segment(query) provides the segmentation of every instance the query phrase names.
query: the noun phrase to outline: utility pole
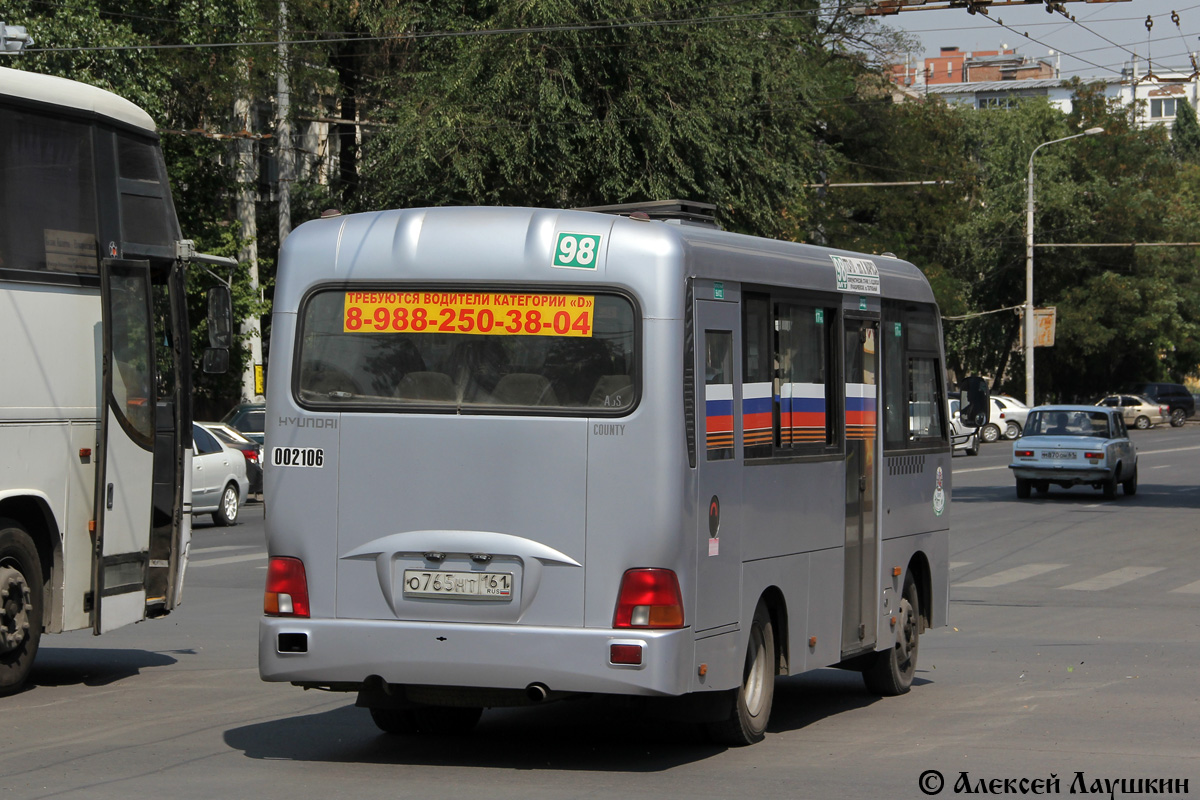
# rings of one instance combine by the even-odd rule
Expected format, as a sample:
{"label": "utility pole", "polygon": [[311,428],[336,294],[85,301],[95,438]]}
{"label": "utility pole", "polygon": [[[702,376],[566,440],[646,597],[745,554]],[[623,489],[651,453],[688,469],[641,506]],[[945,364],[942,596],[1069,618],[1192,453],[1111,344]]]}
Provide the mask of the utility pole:
{"label": "utility pole", "polygon": [[[239,252],[239,261],[248,266],[250,285],[255,294],[259,293],[259,279],[257,255],[257,228],[256,221],[257,177],[258,173],[254,139],[251,134],[251,100],[246,97],[239,97],[234,104],[235,120],[242,123],[242,130],[236,144],[237,160],[237,214],[245,244]],[[243,373],[241,394],[244,401],[262,401],[262,350],[261,321],[255,313],[242,320],[241,331],[247,338],[251,353],[251,358]],[[243,75],[247,92],[249,84],[249,69],[247,64]]]}
{"label": "utility pole", "polygon": [[288,69],[287,20],[287,0],[280,0],[279,11],[280,42],[278,46],[276,143],[276,148],[278,163],[278,180],[277,191],[279,226],[278,233],[279,245],[281,248],[291,229],[290,204],[290,187],[293,177],[293,152],[289,119],[290,107],[290,93]]}

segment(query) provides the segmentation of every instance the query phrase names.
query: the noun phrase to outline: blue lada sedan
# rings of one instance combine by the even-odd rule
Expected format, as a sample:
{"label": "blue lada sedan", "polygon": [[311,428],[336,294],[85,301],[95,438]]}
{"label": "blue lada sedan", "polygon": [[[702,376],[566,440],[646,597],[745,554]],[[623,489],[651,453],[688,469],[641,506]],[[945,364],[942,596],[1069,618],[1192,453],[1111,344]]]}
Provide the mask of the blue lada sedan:
{"label": "blue lada sedan", "polygon": [[1015,477],[1017,498],[1029,498],[1032,489],[1045,494],[1051,484],[1067,488],[1082,484],[1102,490],[1106,499],[1115,499],[1119,483],[1125,495],[1135,495],[1137,488],[1137,451],[1130,439],[1120,409],[1069,405],[1037,406],[1031,411],[1022,436],[1013,442],[1013,455],[1010,467]]}

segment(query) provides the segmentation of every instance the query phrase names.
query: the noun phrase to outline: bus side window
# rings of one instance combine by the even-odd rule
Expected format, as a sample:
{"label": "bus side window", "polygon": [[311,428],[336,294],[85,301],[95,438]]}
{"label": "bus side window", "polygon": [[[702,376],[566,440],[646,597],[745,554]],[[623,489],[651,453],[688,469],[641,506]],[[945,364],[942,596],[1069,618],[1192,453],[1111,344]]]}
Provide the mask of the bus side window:
{"label": "bus side window", "polygon": [[732,459],[734,455],[733,373],[732,331],[705,331],[705,423],[707,457],[709,461]]}

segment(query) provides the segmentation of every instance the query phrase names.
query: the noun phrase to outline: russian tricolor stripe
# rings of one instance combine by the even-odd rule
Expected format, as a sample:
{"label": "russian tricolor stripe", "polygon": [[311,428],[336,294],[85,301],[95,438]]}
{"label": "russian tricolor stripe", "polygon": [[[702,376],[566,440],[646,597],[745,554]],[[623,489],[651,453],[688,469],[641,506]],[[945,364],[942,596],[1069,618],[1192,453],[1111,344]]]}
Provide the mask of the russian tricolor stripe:
{"label": "russian tricolor stripe", "polygon": [[734,439],[733,430],[733,384],[711,384],[705,386],[706,443],[708,449],[732,448]]}
{"label": "russian tricolor stripe", "polygon": [[846,434],[848,439],[872,439],[876,437],[876,386],[867,384],[846,383]]}

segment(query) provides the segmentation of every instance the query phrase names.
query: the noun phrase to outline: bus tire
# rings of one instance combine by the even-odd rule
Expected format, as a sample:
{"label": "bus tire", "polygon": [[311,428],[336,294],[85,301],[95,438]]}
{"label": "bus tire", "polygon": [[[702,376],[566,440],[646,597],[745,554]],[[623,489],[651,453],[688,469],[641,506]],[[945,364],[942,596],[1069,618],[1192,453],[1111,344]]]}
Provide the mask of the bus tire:
{"label": "bus tire", "polygon": [[371,708],[370,713],[373,721],[382,732],[394,735],[459,735],[468,733],[475,727],[482,715],[483,707],[419,707],[402,709],[380,708]]}
{"label": "bus tire", "polygon": [[728,713],[725,718],[709,724],[709,735],[716,742],[732,746],[743,746],[756,743],[764,739],[772,706],[776,668],[775,642],[771,618],[765,606],[760,600],[750,627],[750,634],[741,686],[728,692]]}
{"label": "bus tire", "polygon": [[862,672],[864,681],[869,692],[883,696],[896,696],[906,693],[910,690],[915,671],[919,647],[920,618],[919,595],[911,574],[905,582],[900,604],[896,643],[889,650],[876,653],[874,659]]}
{"label": "bus tire", "polygon": [[236,484],[230,483],[223,489],[218,510],[213,513],[213,519],[216,524],[222,526],[230,526],[236,524],[239,513],[239,492]]}
{"label": "bus tire", "polygon": [[12,694],[20,690],[30,673],[37,651],[42,631],[43,609],[43,585],[41,563],[35,546],[29,534],[15,521],[0,518],[0,696]]}

